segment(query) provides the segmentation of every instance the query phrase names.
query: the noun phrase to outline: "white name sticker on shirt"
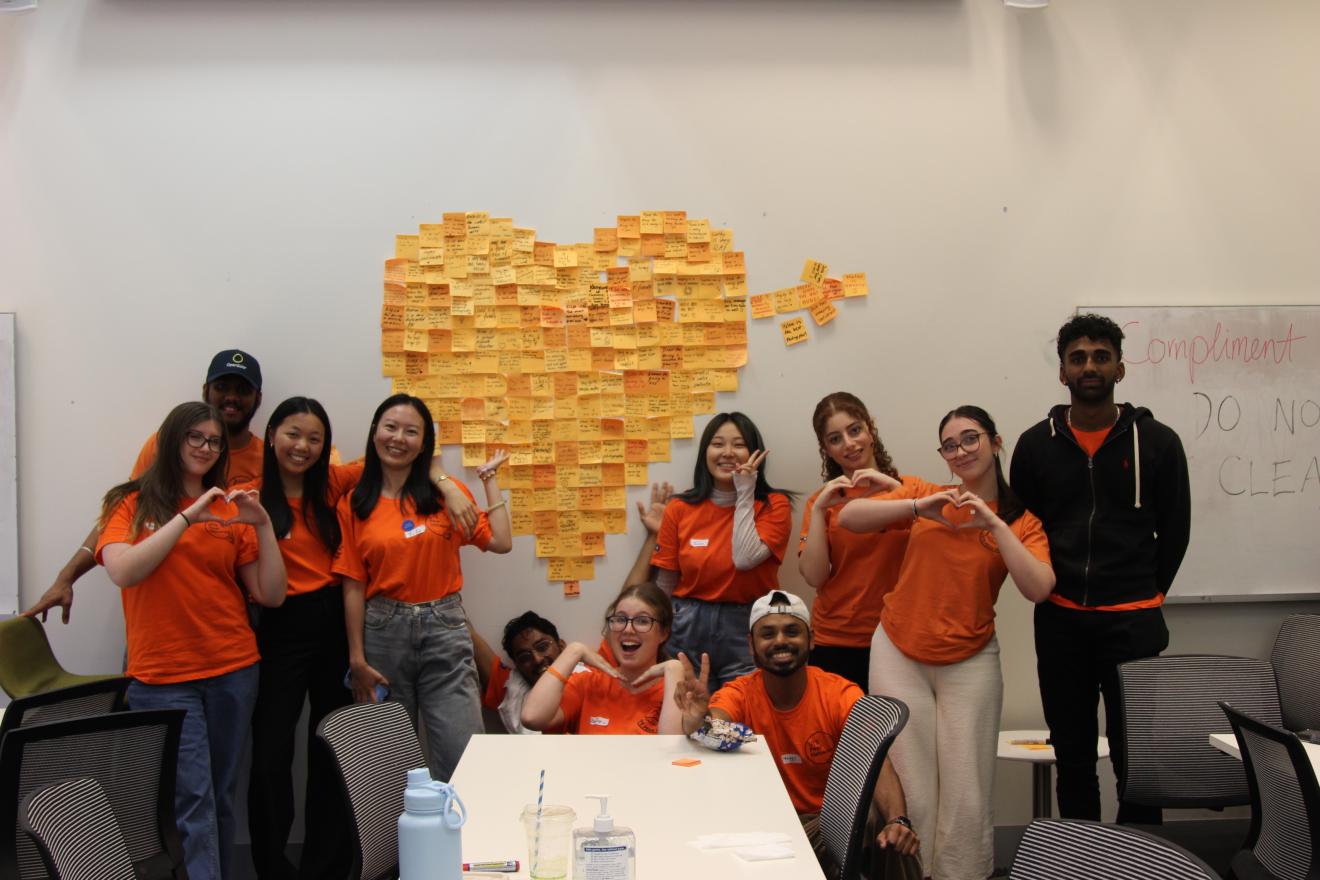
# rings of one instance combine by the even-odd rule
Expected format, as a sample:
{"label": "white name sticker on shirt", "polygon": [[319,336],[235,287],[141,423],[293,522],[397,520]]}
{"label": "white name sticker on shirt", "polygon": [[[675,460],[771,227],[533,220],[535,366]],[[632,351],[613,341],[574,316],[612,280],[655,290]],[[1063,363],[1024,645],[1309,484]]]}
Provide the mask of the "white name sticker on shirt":
{"label": "white name sticker on shirt", "polygon": [[690,546],[695,547],[707,547],[709,544],[709,539],[701,538],[692,538],[690,541]]}
{"label": "white name sticker on shirt", "polygon": [[781,763],[786,764],[803,764],[802,758],[798,754],[792,753],[785,753],[780,756]]}
{"label": "white name sticker on shirt", "polygon": [[412,538],[424,533],[427,530],[425,525],[422,524],[404,532],[406,538]]}
{"label": "white name sticker on shirt", "polygon": [[595,726],[608,726],[610,723],[610,718],[599,716],[590,716],[589,721],[590,725]]}

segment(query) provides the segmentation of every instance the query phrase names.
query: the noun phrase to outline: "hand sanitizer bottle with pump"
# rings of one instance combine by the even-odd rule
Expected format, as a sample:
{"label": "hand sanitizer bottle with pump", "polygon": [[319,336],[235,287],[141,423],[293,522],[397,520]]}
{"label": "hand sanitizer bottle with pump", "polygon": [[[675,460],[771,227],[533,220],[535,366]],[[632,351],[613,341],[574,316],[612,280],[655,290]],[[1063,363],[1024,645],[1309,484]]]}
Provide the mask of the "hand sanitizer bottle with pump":
{"label": "hand sanitizer bottle with pump", "polygon": [[607,810],[608,795],[586,795],[600,801],[600,813],[595,818],[591,828],[578,828],[573,831],[574,880],[635,880],[635,860],[636,838],[632,830],[623,826],[616,827]]}
{"label": "hand sanitizer bottle with pump", "polygon": [[405,811],[398,818],[399,880],[462,880],[462,861],[461,827],[466,822],[466,810],[453,787],[449,784],[432,780],[428,768],[409,769],[404,798]]}

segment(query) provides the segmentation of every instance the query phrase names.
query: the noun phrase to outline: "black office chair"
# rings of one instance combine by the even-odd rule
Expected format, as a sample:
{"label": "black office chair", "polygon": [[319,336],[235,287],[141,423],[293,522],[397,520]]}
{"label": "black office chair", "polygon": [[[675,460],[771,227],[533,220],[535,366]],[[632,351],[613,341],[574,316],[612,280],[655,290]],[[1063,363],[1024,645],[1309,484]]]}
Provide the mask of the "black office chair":
{"label": "black office chair", "polygon": [[889,748],[908,720],[909,710],[903,702],[889,697],[870,695],[861,698],[854,704],[838,741],[827,779],[819,820],[819,828],[829,855],[841,867],[840,880],[857,880],[861,875],[864,835],[875,786]]}
{"label": "black office chair", "polygon": [[136,880],[136,876],[123,834],[104,790],[95,779],[81,778],[57,783],[35,791],[26,798],[20,810],[20,826],[34,841],[50,874],[58,880]]}
{"label": "black office chair", "polygon": [[1232,869],[1238,880],[1320,880],[1320,858],[1315,850],[1320,838],[1320,787],[1306,749],[1296,735],[1276,725],[1263,723],[1223,701],[1220,706],[1228,717],[1237,740],[1249,783],[1252,808],[1252,821],[1244,847],[1232,860]]}
{"label": "black office chair", "polygon": [[1021,839],[1010,873],[1010,880],[1220,880],[1219,875],[1199,858],[1176,844],[1131,827],[1105,824],[1083,820],[1036,819],[1028,826]]}
{"label": "black office chair", "polygon": [[398,876],[397,820],[404,807],[404,794],[408,770],[428,766],[408,713],[400,702],[354,704],[333,711],[322,720],[316,732],[329,748],[338,767],[352,815],[355,836],[354,861],[351,877],[361,880],[379,880]]}
{"label": "black office chair", "polygon": [[1251,803],[1246,774],[1241,762],[1209,746],[1209,734],[1224,730],[1224,718],[1217,701],[1224,700],[1276,725],[1281,715],[1273,670],[1268,662],[1250,658],[1204,655],[1167,655],[1128,662],[1118,665],[1127,760],[1119,787],[1122,800],[1150,806],[1218,808]]}
{"label": "black office chair", "polygon": [[1280,699],[1283,727],[1295,731],[1311,728],[1320,729],[1320,689],[1316,685],[1316,670],[1320,668],[1320,615],[1312,614],[1289,615],[1282,623],[1271,654],[1271,663],[1274,669]]}
{"label": "black office chair", "polygon": [[14,699],[5,709],[0,721],[0,736],[16,727],[126,710],[125,694],[130,679],[123,677],[112,677],[74,685]]}
{"label": "black office chair", "polygon": [[174,817],[174,783],[183,710],[122,711],[11,729],[0,742],[0,880],[43,880],[50,875],[36,847],[18,825],[18,807],[30,794],[51,784],[75,778],[94,778],[105,791],[125,838],[138,880],[187,880],[183,853]]}

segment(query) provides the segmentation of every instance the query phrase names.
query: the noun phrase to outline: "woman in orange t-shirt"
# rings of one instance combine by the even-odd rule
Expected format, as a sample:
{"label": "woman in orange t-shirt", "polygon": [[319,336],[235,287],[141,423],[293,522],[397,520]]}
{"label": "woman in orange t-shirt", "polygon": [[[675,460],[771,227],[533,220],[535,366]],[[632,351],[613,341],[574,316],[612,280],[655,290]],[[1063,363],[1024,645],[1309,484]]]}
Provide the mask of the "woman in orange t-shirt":
{"label": "woman in orange t-shirt", "polygon": [[865,691],[868,685],[871,640],[879,620],[884,598],[896,582],[909,534],[908,529],[894,526],[878,534],[861,535],[838,527],[839,508],[849,500],[879,495],[915,478],[901,478],[880,438],[872,418],[862,401],[848,392],[835,392],[824,397],[817,405],[811,421],[817,437],[825,483],[806,503],[800,538],[798,568],[805,581],[817,591],[811,612],[813,643],[810,665],[844,676]]}
{"label": "woman in orange t-shirt", "polygon": [[[386,398],[373,414],[361,480],[338,505],[343,539],[332,570],[342,576],[352,692],[359,702],[375,702],[378,687],[403,704],[416,723],[419,714],[425,718],[433,775],[447,782],[471,735],[482,729],[478,676],[460,593],[463,583],[458,550],[467,543],[489,552],[507,553],[511,547],[511,524],[495,473],[506,457],[503,451],[477,470],[485,491],[487,508],[470,533],[455,528],[428,473],[436,442],[435,424],[424,401],[403,393]],[[454,481],[460,491],[472,498],[465,486]]]}
{"label": "woman in orange t-shirt", "polygon": [[[677,659],[664,659],[664,646],[670,634],[674,614],[668,595],[653,584],[646,582],[624,587],[605,613],[605,634],[609,651],[618,664],[617,669],[599,654],[580,642],[570,642],[537,680],[524,701],[521,718],[523,725],[534,730],[560,729],[577,734],[682,734],[682,718],[672,695],[684,672]],[[587,666],[587,672],[572,674],[580,661]]]}
{"label": "woman in orange t-shirt", "polygon": [[114,488],[105,496],[97,557],[122,593],[128,648],[128,703],[132,709],[178,708],[186,710],[179,745],[175,793],[175,811],[189,877],[218,880],[231,875],[234,833],[233,791],[257,689],[259,651],[248,620],[245,596],[265,606],[278,606],[286,595],[286,572],[269,517],[255,491],[222,489],[227,462],[226,433],[219,411],[202,401],[176,405],[160,426],[156,460],[137,478]]}
{"label": "woman in orange t-shirt", "polygon": [[[629,575],[628,584],[651,580],[673,596],[674,620],[670,641],[672,651],[694,657],[709,653],[712,689],[755,669],[747,639],[747,622],[752,602],[779,585],[778,572],[792,532],[791,493],[770,487],[764,473],[765,447],[756,425],[740,411],[713,416],[701,436],[692,489],[672,497],[663,509],[649,571],[639,566]],[[642,517],[649,530],[655,526]]]}
{"label": "woman in orange t-shirt", "polygon": [[898,524],[911,524],[911,534],[896,586],[886,599],[872,645],[870,691],[901,698],[910,708],[909,726],[890,751],[922,846],[925,876],[963,880],[981,880],[993,871],[993,823],[991,799],[1003,686],[994,627],[994,604],[1006,576],[1011,574],[1020,592],[1033,603],[1045,600],[1055,582],[1042,523],[1022,506],[1005,480],[999,455],[1003,442],[989,414],[977,406],[961,406],[948,413],[939,424],[940,451],[958,485],[942,487],[914,479],[883,498],[849,501],[838,518],[844,529],[875,531]]}

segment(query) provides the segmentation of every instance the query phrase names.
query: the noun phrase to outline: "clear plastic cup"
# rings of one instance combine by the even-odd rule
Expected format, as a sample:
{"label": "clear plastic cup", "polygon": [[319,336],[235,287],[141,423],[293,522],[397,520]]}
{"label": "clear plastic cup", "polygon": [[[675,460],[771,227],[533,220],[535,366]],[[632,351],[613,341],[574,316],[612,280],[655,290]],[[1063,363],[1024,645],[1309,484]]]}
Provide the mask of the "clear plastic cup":
{"label": "clear plastic cup", "polygon": [[564,805],[545,805],[541,808],[539,818],[536,804],[528,804],[524,808],[520,816],[527,835],[529,876],[534,880],[565,880],[569,873],[571,834],[576,815],[572,808]]}

